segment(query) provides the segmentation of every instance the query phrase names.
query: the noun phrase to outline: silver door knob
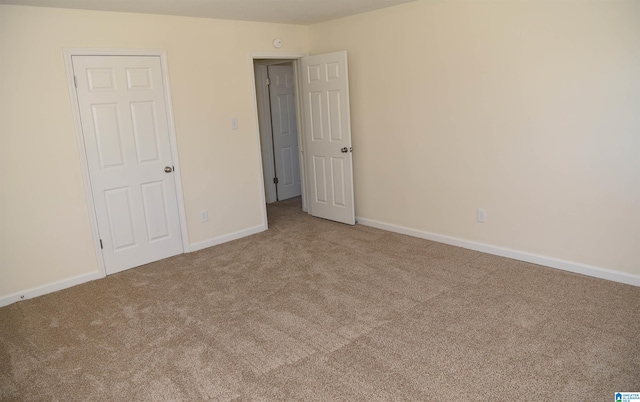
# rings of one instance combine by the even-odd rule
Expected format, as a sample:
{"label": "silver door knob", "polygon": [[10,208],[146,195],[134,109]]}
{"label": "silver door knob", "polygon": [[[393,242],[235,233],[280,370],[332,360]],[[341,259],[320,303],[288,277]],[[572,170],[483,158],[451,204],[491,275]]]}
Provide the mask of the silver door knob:
{"label": "silver door knob", "polygon": [[342,149],[341,147],[341,151],[342,153],[346,153],[348,152],[348,148],[347,147],[343,147]]}
{"label": "silver door knob", "polygon": [[169,166],[166,166],[164,169],[165,172],[167,173],[171,173],[173,170],[173,168]]}

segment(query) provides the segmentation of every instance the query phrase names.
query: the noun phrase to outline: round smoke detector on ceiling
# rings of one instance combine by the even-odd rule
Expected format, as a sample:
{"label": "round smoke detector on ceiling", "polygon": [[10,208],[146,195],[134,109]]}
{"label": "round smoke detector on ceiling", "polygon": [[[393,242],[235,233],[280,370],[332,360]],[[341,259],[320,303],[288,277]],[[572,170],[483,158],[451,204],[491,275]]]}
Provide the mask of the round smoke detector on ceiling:
{"label": "round smoke detector on ceiling", "polygon": [[281,48],[283,43],[281,39],[279,38],[277,38],[273,40],[273,46],[276,48]]}

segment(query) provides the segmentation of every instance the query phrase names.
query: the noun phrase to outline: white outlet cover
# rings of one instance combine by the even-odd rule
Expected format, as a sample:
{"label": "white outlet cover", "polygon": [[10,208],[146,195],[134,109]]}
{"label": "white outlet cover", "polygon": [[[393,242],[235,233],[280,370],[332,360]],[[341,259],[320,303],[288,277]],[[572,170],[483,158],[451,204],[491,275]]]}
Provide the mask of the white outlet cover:
{"label": "white outlet cover", "polygon": [[486,210],[484,209],[479,209],[481,208],[477,209],[477,222],[484,223],[486,222]]}

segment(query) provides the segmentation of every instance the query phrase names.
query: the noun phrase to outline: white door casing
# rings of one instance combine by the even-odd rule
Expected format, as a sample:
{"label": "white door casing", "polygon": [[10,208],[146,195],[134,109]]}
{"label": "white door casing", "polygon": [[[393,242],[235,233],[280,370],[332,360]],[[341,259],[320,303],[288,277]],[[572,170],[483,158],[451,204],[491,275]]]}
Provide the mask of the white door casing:
{"label": "white door casing", "polygon": [[303,57],[301,60],[302,90],[304,118],[304,139],[309,211],[311,215],[348,224],[355,224],[350,116],[347,56],[346,51]]}
{"label": "white door casing", "polygon": [[93,199],[106,273],[110,274],[182,253],[183,244],[172,158],[161,62],[159,56],[83,56],[72,55],[71,59],[75,78],[79,112]]}
{"label": "white door casing", "polygon": [[277,181],[277,200],[283,200],[302,195],[299,161],[298,136],[296,113],[295,79],[293,65],[272,65],[267,67],[270,81],[269,88],[273,142],[275,165],[275,170]]}
{"label": "white door casing", "polygon": [[271,121],[271,116],[269,94],[267,65],[259,63],[253,64],[255,76],[256,105],[258,128],[258,132],[260,143],[261,169],[264,185],[265,203],[272,203],[277,201],[276,188],[273,178],[276,177],[275,172],[275,166],[273,154],[273,143]]}

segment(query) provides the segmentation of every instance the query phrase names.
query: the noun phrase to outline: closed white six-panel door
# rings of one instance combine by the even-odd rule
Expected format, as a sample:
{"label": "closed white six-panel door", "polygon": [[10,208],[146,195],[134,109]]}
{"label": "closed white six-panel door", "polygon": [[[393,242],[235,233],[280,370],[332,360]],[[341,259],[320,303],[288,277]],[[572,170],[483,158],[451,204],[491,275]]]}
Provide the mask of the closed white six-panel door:
{"label": "closed white six-panel door", "polygon": [[161,63],[158,56],[73,56],[72,60],[81,121],[96,216],[101,240],[106,271],[110,274],[182,253],[183,249],[171,151]]}
{"label": "closed white six-panel door", "polygon": [[296,104],[293,65],[273,65],[268,67],[268,75],[270,79],[269,92],[270,98],[275,170],[277,179],[277,200],[283,200],[302,195],[299,159],[298,136],[296,113]]}
{"label": "closed white six-panel door", "polygon": [[350,116],[348,80],[347,52],[339,52],[305,57],[301,59],[302,73],[302,84],[306,165],[306,175],[309,185],[309,210],[311,215],[348,224],[355,224]]}

